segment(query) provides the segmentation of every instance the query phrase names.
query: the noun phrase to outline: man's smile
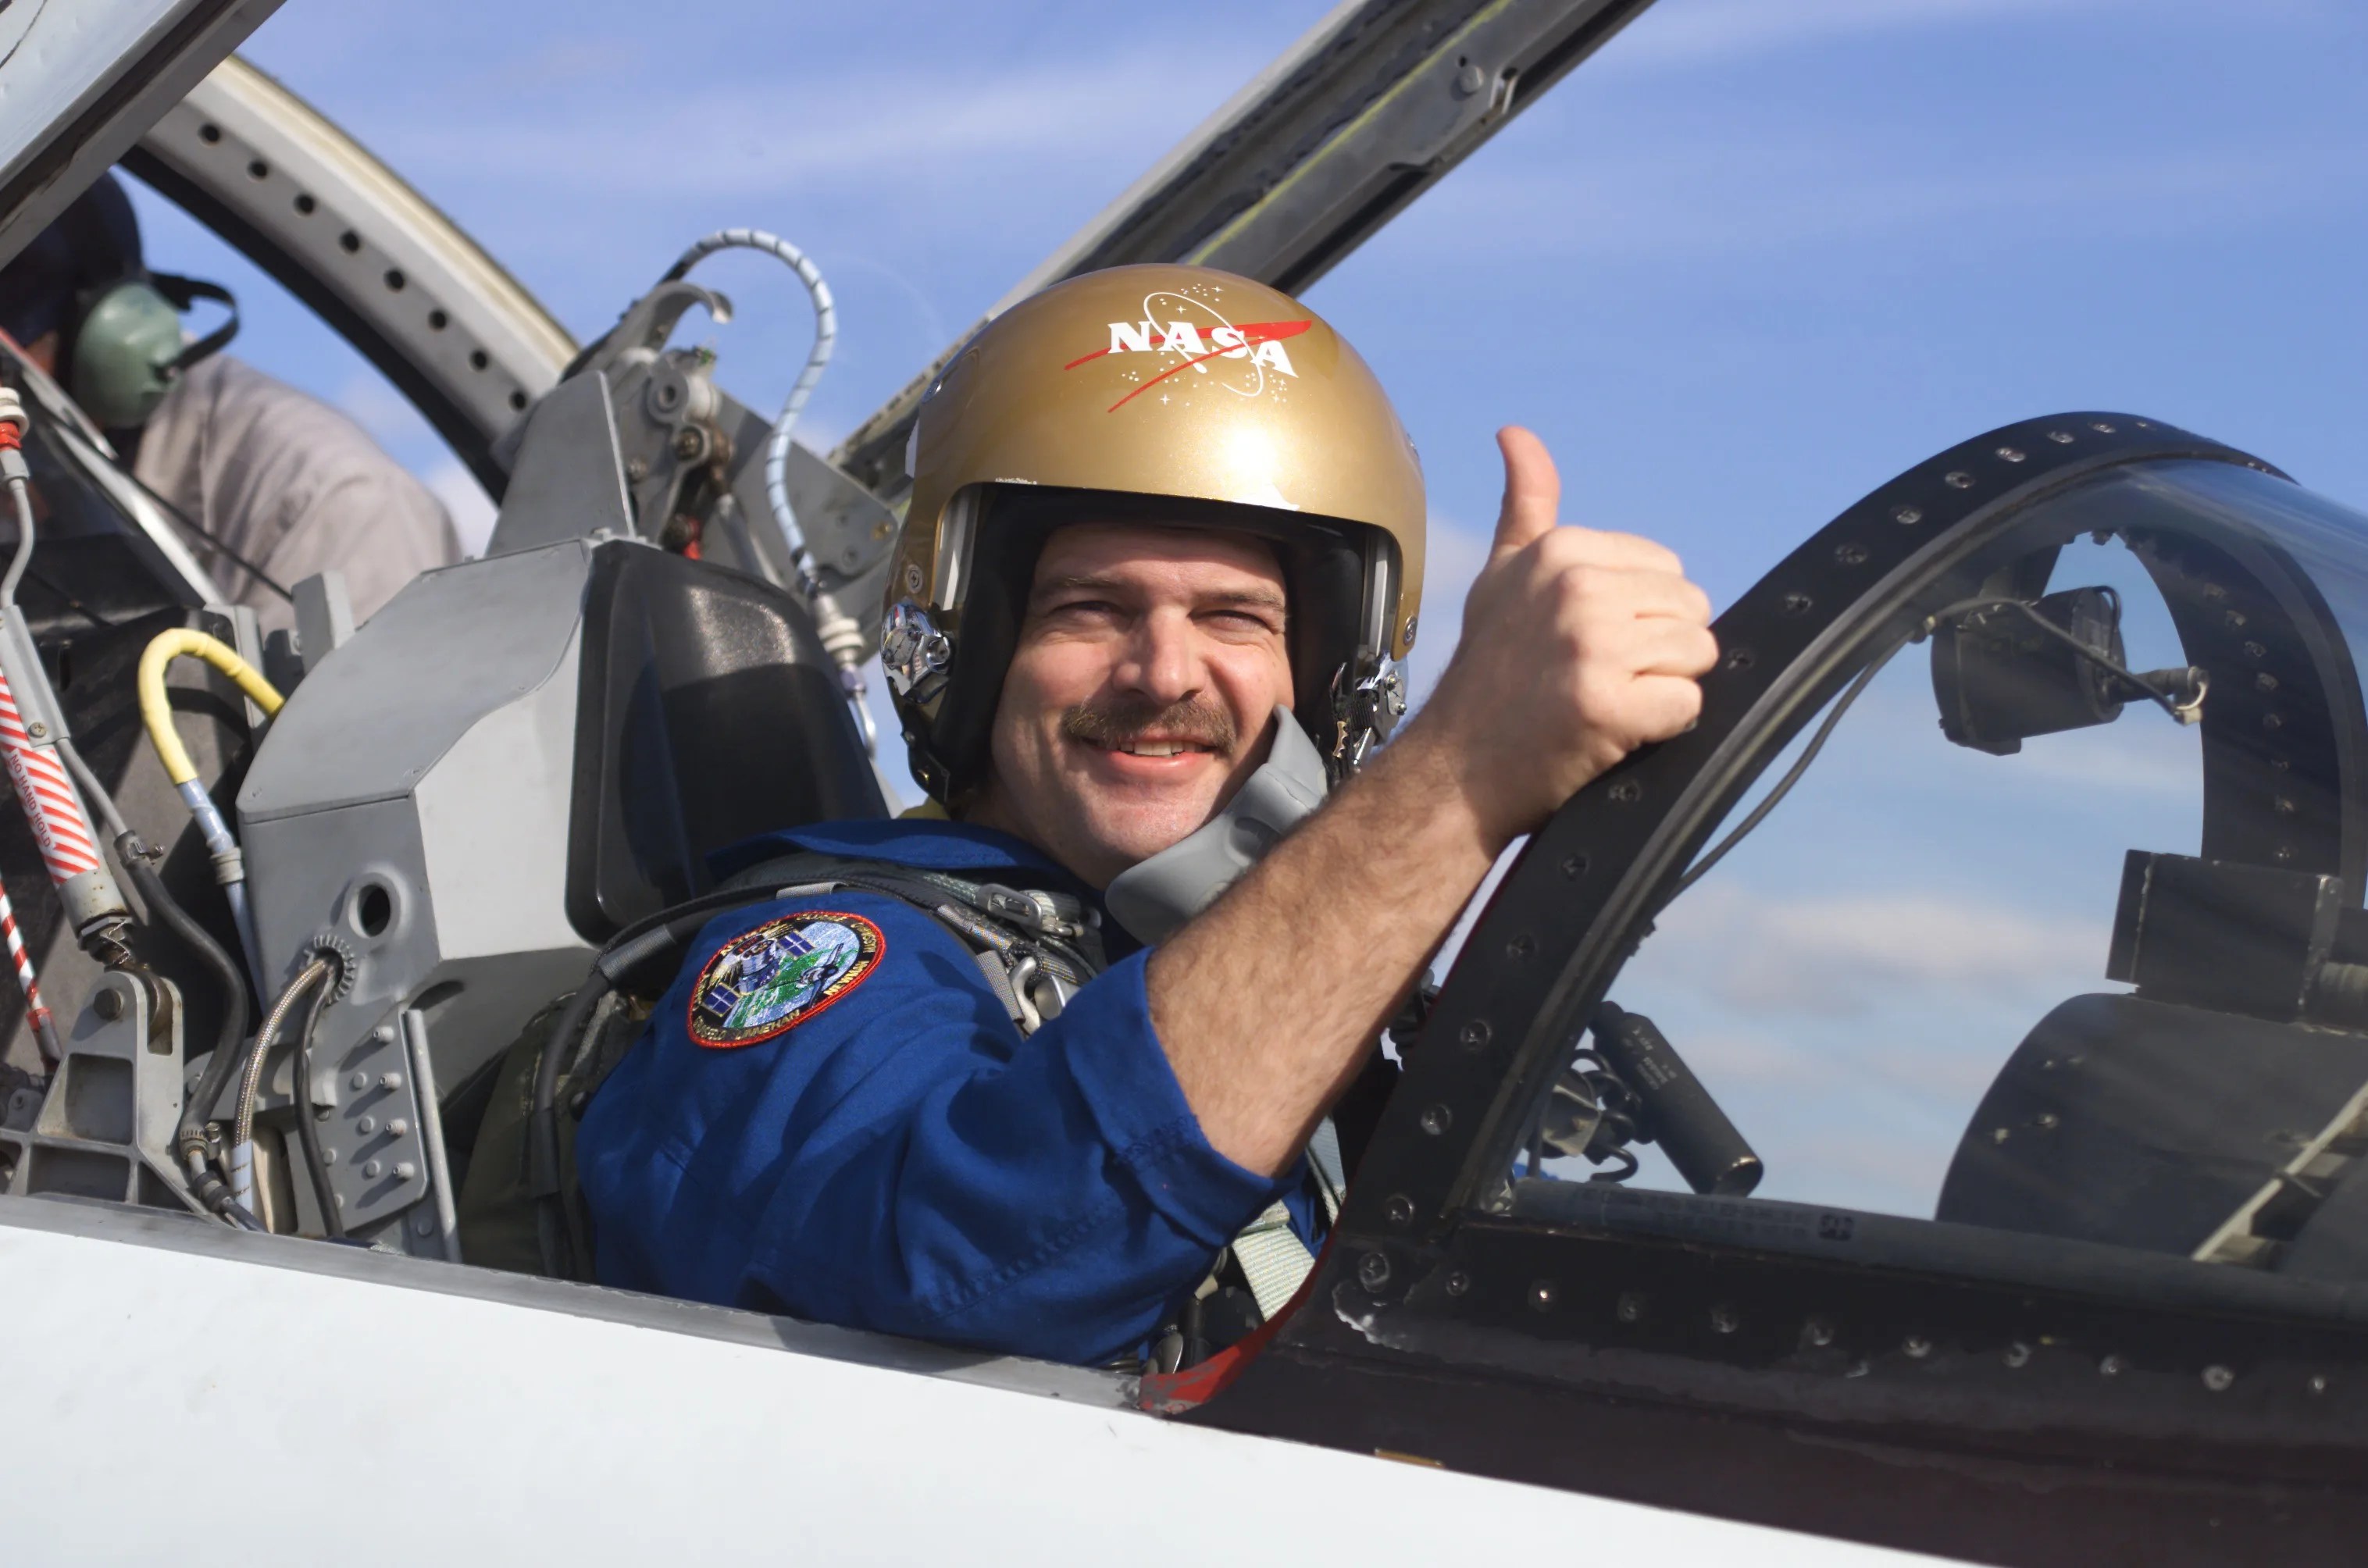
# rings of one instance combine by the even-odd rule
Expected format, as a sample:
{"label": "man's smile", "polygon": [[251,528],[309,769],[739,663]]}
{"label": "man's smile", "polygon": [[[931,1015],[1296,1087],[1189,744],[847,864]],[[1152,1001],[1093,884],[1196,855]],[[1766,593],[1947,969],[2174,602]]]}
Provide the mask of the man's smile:
{"label": "man's smile", "polygon": [[1134,740],[1118,742],[1109,745],[1105,749],[1139,756],[1155,757],[1171,757],[1187,752],[1204,753],[1214,750],[1212,746],[1190,740],[1141,737]]}
{"label": "man's smile", "polygon": [[1079,759],[1088,775],[1098,775],[1109,783],[1130,786],[1177,785],[1198,779],[1213,767],[1221,770],[1227,766],[1223,754],[1206,742],[1167,736],[1144,736],[1099,741],[1072,735],[1066,738],[1084,756]]}
{"label": "man's smile", "polygon": [[1156,704],[1104,697],[1076,705],[1063,713],[1057,728],[1061,738],[1092,755],[1088,767],[1107,778],[1131,784],[1174,783],[1200,777],[1212,763],[1223,766],[1238,743],[1242,729],[1224,707],[1197,695],[1171,704]]}

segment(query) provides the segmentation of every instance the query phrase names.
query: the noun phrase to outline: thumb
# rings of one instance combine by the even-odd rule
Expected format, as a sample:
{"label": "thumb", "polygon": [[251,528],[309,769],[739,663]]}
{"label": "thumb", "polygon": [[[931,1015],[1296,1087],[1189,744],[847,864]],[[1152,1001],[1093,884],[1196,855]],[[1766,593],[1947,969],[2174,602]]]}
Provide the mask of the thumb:
{"label": "thumb", "polygon": [[1552,529],[1556,525],[1560,491],[1557,470],[1543,443],[1532,433],[1520,426],[1508,426],[1497,432],[1497,443],[1505,462],[1506,483],[1491,553],[1492,562],[1520,551]]}

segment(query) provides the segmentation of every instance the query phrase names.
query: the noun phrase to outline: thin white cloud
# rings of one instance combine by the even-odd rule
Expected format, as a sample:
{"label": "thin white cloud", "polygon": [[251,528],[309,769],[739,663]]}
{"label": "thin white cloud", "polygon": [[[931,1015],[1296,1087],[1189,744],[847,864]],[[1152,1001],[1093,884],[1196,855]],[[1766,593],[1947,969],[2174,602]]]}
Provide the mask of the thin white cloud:
{"label": "thin white cloud", "polygon": [[1165,106],[1217,104],[1235,85],[1241,62],[1212,54],[1162,71],[1155,104],[1133,56],[1048,62],[1028,71],[984,76],[953,69],[870,72],[822,94],[791,97],[768,85],[701,85],[695,91],[638,96],[629,115],[604,98],[541,107],[502,123],[416,121],[387,136],[390,159],[426,184],[445,177],[531,179],[543,186],[607,192],[646,186],[679,198],[833,187],[859,188],[893,203],[919,189],[961,184],[982,165],[1030,158],[1059,166],[1107,161],[1113,146],[1153,155],[1190,122]]}
{"label": "thin white cloud", "polygon": [[2015,760],[2024,772],[2101,794],[2193,800],[2200,809],[2202,795],[2202,746],[2200,731],[2180,727],[2148,705],[2130,704],[2113,727],[2029,740]]}
{"label": "thin white cloud", "polygon": [[1748,1091],[1762,1087],[1789,1088],[1812,1080],[1831,1067],[1821,1052],[1800,1040],[1749,1028],[1729,1028],[1685,1033],[1682,1049],[1685,1059],[1699,1071],[1713,1075],[1724,1090],[1730,1085]]}
{"label": "thin white cloud", "polygon": [[[1787,898],[1707,882],[1665,913],[1654,944],[1699,956],[1683,969],[1682,980],[1723,1004],[1760,1016],[1847,1017],[1907,1000],[1928,1006],[2032,995],[2054,999],[2093,985],[2103,963],[2109,922],[2073,920],[1964,898],[1914,893]],[[1676,966],[1655,965],[1663,982],[1680,977]]]}

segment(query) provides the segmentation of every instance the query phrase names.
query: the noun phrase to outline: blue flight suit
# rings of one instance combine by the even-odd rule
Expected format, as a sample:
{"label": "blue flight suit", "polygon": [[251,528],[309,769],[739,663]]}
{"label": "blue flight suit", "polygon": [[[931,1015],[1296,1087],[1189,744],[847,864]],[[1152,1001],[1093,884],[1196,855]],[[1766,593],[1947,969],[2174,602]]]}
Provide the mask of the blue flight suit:
{"label": "blue flight suit", "polygon": [[[931,915],[887,894],[848,891],[732,910],[706,926],[643,1035],[591,1101],[575,1142],[575,1165],[595,1231],[597,1277],[610,1285],[1065,1362],[1099,1365],[1141,1355],[1227,1244],[1279,1197],[1313,1251],[1322,1219],[1301,1165],[1276,1179],[1249,1172],[1210,1146],[1175,1078],[1147,1011],[1145,958],[1112,922],[1102,926],[1115,962],[1031,1037],[1023,1038],[964,946]],[[803,849],[1088,897],[1073,879],[1016,838],[956,823],[899,820],[832,823],[770,837],[718,861],[719,875]],[[697,1042],[736,993],[788,974],[798,962],[861,977],[768,1039],[723,1047]],[[789,916],[823,913],[860,918],[777,928],[816,933],[839,945],[818,959],[746,934]],[[850,937],[868,920],[878,931],[873,968],[855,962]],[[703,1025],[692,1014],[721,994]]]}

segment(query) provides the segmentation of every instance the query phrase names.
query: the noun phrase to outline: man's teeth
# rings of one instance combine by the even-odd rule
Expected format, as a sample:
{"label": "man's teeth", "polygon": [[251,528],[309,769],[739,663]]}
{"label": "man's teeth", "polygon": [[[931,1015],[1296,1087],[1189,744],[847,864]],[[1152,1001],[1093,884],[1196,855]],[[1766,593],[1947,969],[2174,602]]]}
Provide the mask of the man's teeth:
{"label": "man's teeth", "polygon": [[1151,757],[1173,757],[1190,748],[1181,742],[1144,740],[1122,744],[1118,748],[1132,755]]}

